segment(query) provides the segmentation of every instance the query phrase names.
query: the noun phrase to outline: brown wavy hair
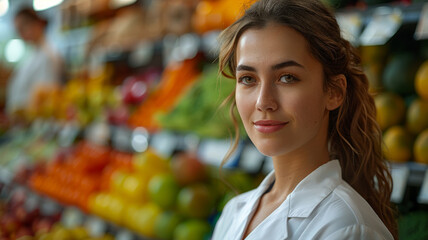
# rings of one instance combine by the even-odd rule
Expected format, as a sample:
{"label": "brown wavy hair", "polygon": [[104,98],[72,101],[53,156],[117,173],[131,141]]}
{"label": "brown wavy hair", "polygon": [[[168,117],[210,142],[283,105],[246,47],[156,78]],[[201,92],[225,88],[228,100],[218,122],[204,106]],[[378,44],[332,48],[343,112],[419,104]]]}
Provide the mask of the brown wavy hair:
{"label": "brown wavy hair", "polygon": [[[331,157],[339,160],[341,165],[343,179],[351,185],[371,206],[395,238],[398,237],[395,211],[390,201],[392,189],[392,181],[388,166],[382,155],[382,133],[376,121],[376,110],[373,98],[370,94],[368,80],[361,67],[361,61],[357,50],[348,41],[341,37],[341,31],[332,11],[318,0],[260,0],[245,11],[242,17],[222,32],[219,38],[220,44],[220,53],[219,57],[220,73],[229,78],[235,79],[236,57],[236,49],[240,36],[247,30],[251,28],[264,28],[268,22],[274,22],[288,26],[302,34],[309,44],[312,55],[322,64],[324,72],[324,90],[335,88],[341,90],[332,77],[342,74],[346,75],[347,86],[343,104],[336,110],[330,111],[329,115],[328,138]],[[226,100],[230,105],[230,113],[235,122],[235,140],[222,163],[222,166],[235,150],[239,139],[238,117],[236,113],[235,92],[232,92]]]}

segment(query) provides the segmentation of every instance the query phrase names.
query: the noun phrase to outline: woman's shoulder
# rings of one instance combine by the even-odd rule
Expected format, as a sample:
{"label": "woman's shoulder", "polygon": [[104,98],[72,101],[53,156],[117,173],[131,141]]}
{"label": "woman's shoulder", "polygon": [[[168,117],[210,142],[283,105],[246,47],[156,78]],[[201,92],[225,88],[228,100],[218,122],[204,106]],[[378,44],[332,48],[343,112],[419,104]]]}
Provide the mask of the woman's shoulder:
{"label": "woman's shoulder", "polygon": [[[344,181],[337,186],[327,198],[323,200],[314,212],[314,216],[328,216],[327,218],[323,217],[325,221],[333,231],[334,234],[354,232],[353,234],[359,233],[363,235],[372,234],[382,236],[387,239],[392,238],[388,230],[376,213],[364,198],[347,183]],[[332,221],[328,221],[329,218]]]}
{"label": "woman's shoulder", "polygon": [[338,213],[346,214],[350,214],[354,218],[357,223],[363,223],[368,221],[377,220],[381,221],[375,212],[366,200],[354,189],[346,182],[344,181],[340,184],[333,190],[332,195],[331,204],[341,208],[341,209],[345,211],[338,211]]}

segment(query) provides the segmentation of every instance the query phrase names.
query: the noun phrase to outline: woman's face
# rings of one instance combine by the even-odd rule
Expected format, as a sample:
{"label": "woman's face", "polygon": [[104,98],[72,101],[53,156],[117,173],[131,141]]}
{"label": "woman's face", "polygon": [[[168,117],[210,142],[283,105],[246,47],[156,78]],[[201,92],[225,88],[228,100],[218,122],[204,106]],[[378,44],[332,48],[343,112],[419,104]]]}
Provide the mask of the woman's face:
{"label": "woman's face", "polygon": [[242,34],[237,45],[236,58],[236,74],[237,84],[235,97],[238,111],[248,135],[260,152],[272,157],[303,153],[312,149],[327,146],[328,106],[329,96],[328,92],[323,90],[323,83],[324,75],[322,65],[310,54],[308,42],[300,33],[289,27],[274,23],[270,23],[262,29],[249,29]]}

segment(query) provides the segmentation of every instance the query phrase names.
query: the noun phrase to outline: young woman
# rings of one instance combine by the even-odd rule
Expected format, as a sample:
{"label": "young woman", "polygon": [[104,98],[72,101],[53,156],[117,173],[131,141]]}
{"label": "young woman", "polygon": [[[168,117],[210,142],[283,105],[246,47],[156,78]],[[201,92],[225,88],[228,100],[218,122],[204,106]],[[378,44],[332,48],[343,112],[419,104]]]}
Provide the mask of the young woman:
{"label": "young woman", "polygon": [[368,82],[360,66],[360,60],[354,48],[341,37],[339,27],[333,14],[319,0],[260,0],[251,6],[243,16],[221,34],[220,69],[223,74],[236,80],[236,90],[231,96],[232,110],[236,107],[249,137],[260,152],[272,158],[274,169],[264,180],[258,188],[235,197],[226,205],[214,231],[213,240],[252,239],[397,239],[396,223],[390,201],[392,180],[381,152],[381,132],[375,120],[375,109],[374,102],[368,91]]}

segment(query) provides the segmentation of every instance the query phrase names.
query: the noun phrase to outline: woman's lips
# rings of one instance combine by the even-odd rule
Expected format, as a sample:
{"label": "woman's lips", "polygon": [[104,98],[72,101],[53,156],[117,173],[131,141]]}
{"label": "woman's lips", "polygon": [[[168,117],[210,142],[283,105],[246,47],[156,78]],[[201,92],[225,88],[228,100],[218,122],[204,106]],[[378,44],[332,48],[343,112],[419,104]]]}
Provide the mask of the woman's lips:
{"label": "woman's lips", "polygon": [[284,126],[289,123],[287,122],[272,120],[258,120],[253,123],[256,129],[257,130],[262,133],[272,133],[278,131],[284,127]]}

